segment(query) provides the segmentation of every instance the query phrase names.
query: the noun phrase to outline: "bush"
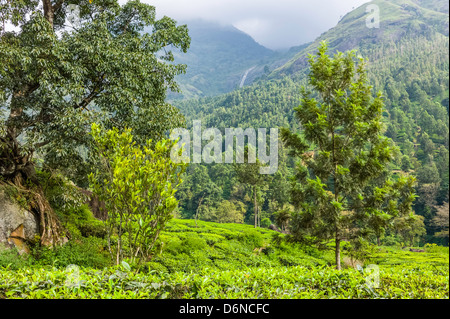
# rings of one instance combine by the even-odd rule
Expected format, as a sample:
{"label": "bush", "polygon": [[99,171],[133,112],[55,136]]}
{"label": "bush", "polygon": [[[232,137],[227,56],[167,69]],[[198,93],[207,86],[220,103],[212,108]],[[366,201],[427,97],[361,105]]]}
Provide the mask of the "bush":
{"label": "bush", "polygon": [[269,228],[272,223],[272,222],[269,218],[265,218],[261,220],[261,227],[268,228]]}
{"label": "bush", "polygon": [[144,263],[142,268],[141,268],[144,273],[148,273],[151,271],[155,271],[159,273],[167,273],[168,271],[166,267],[159,263],[155,262],[148,262]]}
{"label": "bush", "polygon": [[264,242],[264,240],[262,236],[258,231],[252,230],[246,230],[242,232],[243,233],[239,236],[239,240],[247,245],[251,246],[253,248],[258,248],[263,246]]}
{"label": "bush", "polygon": [[397,237],[396,239],[396,236],[392,235],[388,236],[386,236],[383,240],[383,245],[386,246],[395,246],[399,245],[399,241]]}
{"label": "bush", "polygon": [[205,239],[207,244],[211,246],[224,240],[226,239],[222,235],[214,234],[202,234],[201,236]]}
{"label": "bush", "polygon": [[7,248],[0,244],[0,268],[2,267],[7,268],[12,270],[16,270],[22,268],[31,266],[33,261],[32,257],[28,255],[20,255],[16,248]]}
{"label": "bush", "polygon": [[449,250],[449,247],[444,247],[436,245],[438,244],[432,243],[426,243],[424,247],[426,252],[429,253],[439,253],[448,254]]}
{"label": "bush", "polygon": [[105,244],[103,240],[93,237],[83,238],[80,240],[72,240],[60,247],[51,248],[39,246],[32,248],[31,254],[35,260],[35,263],[39,265],[52,265],[56,267],[66,267],[72,264],[83,267],[100,268],[106,267],[111,265],[111,261],[108,253],[104,248]]}
{"label": "bush", "polygon": [[207,245],[205,240],[203,238],[191,236],[187,236],[182,242],[181,245],[181,251],[187,254],[191,254],[193,251],[202,250],[206,249]]}
{"label": "bush", "polygon": [[107,233],[106,228],[103,222],[99,220],[93,219],[95,220],[86,221],[88,222],[79,224],[78,228],[80,232],[83,237],[92,237],[105,238]]}

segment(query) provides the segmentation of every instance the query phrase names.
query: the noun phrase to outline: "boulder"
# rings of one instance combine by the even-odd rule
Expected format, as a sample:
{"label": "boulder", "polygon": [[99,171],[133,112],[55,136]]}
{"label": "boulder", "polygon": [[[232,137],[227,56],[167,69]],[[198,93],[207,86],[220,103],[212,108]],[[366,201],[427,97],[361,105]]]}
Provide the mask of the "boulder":
{"label": "boulder", "polygon": [[24,253],[28,252],[27,241],[34,240],[35,236],[39,234],[39,222],[35,215],[22,207],[13,201],[0,189],[0,243],[6,246],[15,247],[18,249],[19,253]]}
{"label": "boulder", "polygon": [[284,234],[288,234],[288,232],[286,231],[284,231],[278,228],[276,225],[272,224],[269,227],[270,230],[273,230]]}

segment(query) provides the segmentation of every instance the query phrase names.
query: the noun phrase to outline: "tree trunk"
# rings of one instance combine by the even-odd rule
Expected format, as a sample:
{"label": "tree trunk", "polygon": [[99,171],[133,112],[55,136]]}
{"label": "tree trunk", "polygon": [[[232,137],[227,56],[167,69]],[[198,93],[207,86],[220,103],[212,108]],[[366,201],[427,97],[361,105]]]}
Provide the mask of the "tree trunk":
{"label": "tree trunk", "polygon": [[377,236],[377,245],[380,246],[381,246],[381,243],[380,236]]}
{"label": "tree trunk", "polygon": [[199,202],[198,206],[196,210],[195,219],[195,223],[196,227],[198,227],[197,224],[199,210],[201,205],[204,198],[204,196],[202,196]]}
{"label": "tree trunk", "polygon": [[338,236],[336,236],[336,243],[335,252],[336,268],[337,270],[341,270],[340,246],[340,240]]}
{"label": "tree trunk", "polygon": [[255,223],[254,227],[257,228],[257,220],[258,212],[257,201],[256,186],[254,186],[254,215]]}
{"label": "tree trunk", "polygon": [[14,130],[7,130],[7,134],[0,138],[0,178],[4,181],[14,186],[26,198],[31,211],[38,217],[39,221],[40,243],[45,246],[54,246],[68,240],[65,236],[63,227],[61,226],[57,217],[50,205],[36,176],[35,166],[32,162],[32,151],[24,152],[16,138]]}

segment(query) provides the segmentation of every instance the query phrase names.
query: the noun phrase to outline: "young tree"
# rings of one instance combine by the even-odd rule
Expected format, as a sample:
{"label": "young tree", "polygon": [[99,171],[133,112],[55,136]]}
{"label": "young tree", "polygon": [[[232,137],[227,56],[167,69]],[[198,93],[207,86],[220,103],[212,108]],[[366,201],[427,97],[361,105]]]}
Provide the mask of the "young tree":
{"label": "young tree", "polygon": [[[302,160],[297,163],[297,170],[291,191],[293,203],[296,209],[290,224],[290,230],[294,238],[308,238],[322,244],[331,240],[335,242],[335,252],[336,268],[340,269],[341,241],[364,238],[373,232],[370,221],[378,215],[388,220],[398,215],[406,215],[411,213],[411,204],[415,197],[413,191],[414,177],[400,176],[396,182],[385,172],[396,151],[392,142],[382,135],[383,131],[382,117],[383,105],[381,94],[373,99],[364,68],[364,61],[355,62],[355,52],[337,53],[332,57],[327,56],[327,43],[322,43],[316,56],[309,56],[310,69],[309,83],[317,93],[317,99],[303,87],[301,103],[295,110],[295,116],[303,128],[302,135],[282,129],[281,134],[286,145],[291,148],[291,155],[297,156]],[[386,227],[386,224],[374,223],[379,227]]]}
{"label": "young tree", "polygon": [[[175,21],[167,17],[156,20],[154,7],[134,0],[120,6],[117,0],[26,0],[22,1],[3,1],[0,7],[0,17],[3,21],[14,25],[19,30],[8,32],[0,26],[0,122],[0,178],[22,186],[28,181],[36,183],[33,156],[37,152],[45,161],[46,165],[63,170],[65,174],[73,178],[78,176],[78,182],[85,185],[88,168],[84,154],[90,139],[88,132],[92,122],[102,123],[106,128],[132,128],[137,141],[144,144],[149,137],[155,141],[162,137],[167,129],[181,125],[184,120],[178,110],[165,102],[166,89],[178,90],[173,77],[184,71],[185,66],[173,64],[172,48],[186,52],[190,42],[186,26],[177,26]],[[41,221],[41,243],[54,243],[60,236],[53,212],[41,192],[37,191],[35,210],[39,213]],[[77,5],[79,10],[79,24],[70,25],[66,21],[69,5]]]}
{"label": "young tree", "polygon": [[260,190],[267,178],[266,176],[260,173],[260,169],[262,165],[260,161],[257,158],[255,163],[248,163],[248,146],[246,146],[244,152],[244,163],[234,164],[235,171],[239,182],[246,185],[250,187],[253,199],[254,211],[254,227],[257,228],[258,226],[259,209],[258,200]]}
{"label": "young tree", "polygon": [[[89,175],[90,183],[94,193],[104,202],[108,217],[105,222],[107,226],[110,252],[115,258],[117,265],[123,259],[125,248],[128,250],[130,258],[134,260],[148,259],[153,252],[160,233],[170,219],[178,204],[175,193],[181,181],[180,175],[184,172],[186,164],[172,162],[170,155],[171,149],[175,143],[164,139],[152,147],[152,140],[148,141],[146,146],[141,146],[134,141],[129,128],[122,133],[115,129],[104,132],[97,124],[92,125],[92,134],[96,144],[96,152],[100,159],[100,167],[96,172]],[[114,249],[110,239],[117,235],[117,244]]]}

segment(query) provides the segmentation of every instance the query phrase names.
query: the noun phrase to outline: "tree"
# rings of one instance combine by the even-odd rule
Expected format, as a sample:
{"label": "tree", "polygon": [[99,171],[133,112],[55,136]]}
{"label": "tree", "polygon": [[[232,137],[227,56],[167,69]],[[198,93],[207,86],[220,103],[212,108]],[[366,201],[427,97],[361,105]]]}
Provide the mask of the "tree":
{"label": "tree", "polygon": [[[175,21],[167,17],[155,20],[155,8],[135,0],[120,6],[117,0],[33,0],[8,1],[0,6],[0,16],[2,20],[19,28],[18,32],[6,32],[0,25],[0,117],[0,177],[17,185],[23,185],[28,182],[38,183],[33,178],[35,170],[34,153],[43,158],[47,166],[59,169],[82,185],[87,185],[86,177],[90,166],[87,160],[86,150],[91,140],[88,134],[91,123],[96,122],[108,128],[132,128],[137,142],[144,144],[150,137],[155,142],[163,136],[166,130],[183,125],[183,118],[178,110],[165,102],[166,89],[178,90],[174,77],[185,71],[185,66],[172,63],[174,59],[171,47],[186,52],[190,42],[186,26],[177,26]],[[37,204],[34,209],[39,213],[41,221],[41,243],[52,243],[60,237],[51,208],[42,196],[42,192],[36,191]],[[80,25],[68,26],[66,22],[68,5],[78,5]]]}
{"label": "tree", "polygon": [[274,213],[275,224],[283,231],[286,231],[289,221],[291,218],[291,213],[292,213],[289,208],[284,208],[286,209],[283,209]]}
{"label": "tree", "polygon": [[295,116],[303,128],[302,136],[285,128],[281,130],[282,138],[286,145],[291,148],[290,154],[300,158],[296,166],[296,172],[291,193],[292,200],[296,210],[290,223],[290,230],[294,237],[307,239],[322,244],[334,239],[336,268],[340,270],[340,248],[342,240],[357,240],[368,237],[372,232],[370,219],[376,216],[386,216],[386,220],[398,215],[406,215],[411,213],[411,204],[415,197],[413,191],[414,177],[400,176],[397,181],[392,180],[391,175],[386,170],[397,151],[392,141],[382,135],[383,131],[382,117],[383,109],[382,97],[380,93],[373,99],[365,71],[363,58],[356,65],[354,52],[336,53],[332,59],[327,54],[327,45],[323,42],[319,47],[317,55],[309,57],[310,66],[309,83],[317,93],[317,99],[303,87],[301,103],[295,110]]}
{"label": "tree", "polygon": [[444,201],[443,205],[437,206],[435,206],[436,211],[436,215],[433,217],[432,221],[432,225],[436,227],[439,231],[434,234],[437,238],[438,237],[446,238],[446,242],[448,245],[449,237],[449,203]]}
{"label": "tree", "polygon": [[420,215],[415,215],[413,216],[404,216],[398,217],[393,220],[393,227],[400,235],[402,237],[405,244],[409,244],[409,246],[414,246],[415,239],[419,236],[419,238],[426,234],[426,231],[424,223],[424,217]]}
{"label": "tree", "polygon": [[216,210],[215,222],[224,223],[243,223],[244,219],[245,205],[241,202],[237,201],[233,201],[223,200],[218,206]]}
{"label": "tree", "polygon": [[401,168],[404,172],[408,172],[411,167],[411,164],[410,159],[407,155],[403,155],[401,159]]}
{"label": "tree", "polygon": [[265,175],[260,174],[261,162],[257,158],[255,163],[248,163],[248,146],[245,146],[244,155],[244,163],[234,164],[235,169],[238,181],[243,184],[248,185],[251,189],[253,199],[254,211],[254,227],[257,228],[259,219],[258,218],[260,209],[258,203],[259,192],[261,187],[266,179]]}
{"label": "tree", "polygon": [[[160,234],[171,217],[178,204],[174,194],[182,180],[180,176],[184,172],[186,164],[172,162],[170,155],[171,149],[175,143],[164,139],[152,147],[152,140],[148,141],[146,146],[141,146],[134,141],[130,128],[121,133],[116,129],[106,131],[93,123],[92,133],[96,146],[96,152],[100,159],[100,166],[96,172],[89,175],[90,183],[94,193],[104,202],[108,217],[105,222],[107,227],[110,253],[114,256],[117,264],[124,258],[124,251],[128,251],[128,257],[139,261],[150,258]],[[117,235],[117,245],[113,246],[111,242],[112,237]]]}

